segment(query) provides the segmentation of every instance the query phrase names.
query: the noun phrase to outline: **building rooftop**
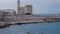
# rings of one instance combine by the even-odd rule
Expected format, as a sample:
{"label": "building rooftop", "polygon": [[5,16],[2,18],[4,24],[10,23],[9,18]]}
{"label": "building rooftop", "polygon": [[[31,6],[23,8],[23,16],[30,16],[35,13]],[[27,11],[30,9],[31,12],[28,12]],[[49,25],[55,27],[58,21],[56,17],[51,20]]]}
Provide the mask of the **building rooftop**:
{"label": "building rooftop", "polygon": [[3,9],[5,10],[0,10],[0,12],[17,12],[13,9]]}

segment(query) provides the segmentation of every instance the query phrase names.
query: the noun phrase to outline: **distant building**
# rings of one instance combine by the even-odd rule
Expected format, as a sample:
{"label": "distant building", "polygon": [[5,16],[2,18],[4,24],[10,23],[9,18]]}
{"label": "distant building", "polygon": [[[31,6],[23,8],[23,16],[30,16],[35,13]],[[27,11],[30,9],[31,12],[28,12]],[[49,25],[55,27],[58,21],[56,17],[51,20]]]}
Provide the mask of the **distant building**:
{"label": "distant building", "polygon": [[32,15],[32,5],[27,5],[23,7],[20,7],[20,0],[18,0],[17,3],[17,15],[22,15],[20,14],[28,15]]}
{"label": "distant building", "polygon": [[20,10],[19,14],[31,15],[32,15],[32,5],[27,5],[25,6],[20,8]]}
{"label": "distant building", "polygon": [[10,17],[16,15],[16,11],[12,9],[6,9],[4,10],[0,10],[0,22],[2,19],[3,21],[5,17],[10,16]]}
{"label": "distant building", "polygon": [[26,5],[26,6],[21,8],[22,10],[20,11],[24,12],[24,14],[28,15],[32,15],[32,5]]}
{"label": "distant building", "polygon": [[6,9],[4,10],[0,10],[0,16],[12,16],[16,15],[16,11],[12,9]]}

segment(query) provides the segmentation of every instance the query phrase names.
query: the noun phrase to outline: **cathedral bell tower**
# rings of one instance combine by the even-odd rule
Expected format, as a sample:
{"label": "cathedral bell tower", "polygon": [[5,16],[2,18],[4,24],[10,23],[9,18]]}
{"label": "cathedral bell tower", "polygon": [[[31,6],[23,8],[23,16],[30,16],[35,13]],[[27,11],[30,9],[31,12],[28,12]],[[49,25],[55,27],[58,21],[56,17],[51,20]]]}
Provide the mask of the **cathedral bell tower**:
{"label": "cathedral bell tower", "polygon": [[17,3],[17,14],[21,13],[20,12],[20,0],[18,0]]}

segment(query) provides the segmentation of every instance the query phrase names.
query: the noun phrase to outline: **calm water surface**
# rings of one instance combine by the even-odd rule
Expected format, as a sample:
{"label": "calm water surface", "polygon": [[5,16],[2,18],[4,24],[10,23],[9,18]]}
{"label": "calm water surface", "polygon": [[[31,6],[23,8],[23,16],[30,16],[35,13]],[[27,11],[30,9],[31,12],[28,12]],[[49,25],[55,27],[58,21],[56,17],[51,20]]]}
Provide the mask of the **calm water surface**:
{"label": "calm water surface", "polygon": [[9,27],[2,29],[0,29],[0,34],[19,34],[29,32],[34,33],[32,34],[39,33],[49,33],[53,34],[51,33],[56,34],[60,34],[60,22],[52,22],[48,23],[43,23],[31,24],[19,25],[12,25]]}

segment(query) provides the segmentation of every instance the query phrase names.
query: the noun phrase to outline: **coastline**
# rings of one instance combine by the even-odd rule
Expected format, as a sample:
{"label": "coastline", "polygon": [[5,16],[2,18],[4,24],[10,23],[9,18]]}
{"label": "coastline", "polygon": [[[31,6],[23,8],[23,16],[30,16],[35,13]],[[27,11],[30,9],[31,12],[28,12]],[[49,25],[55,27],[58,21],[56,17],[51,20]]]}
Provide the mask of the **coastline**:
{"label": "coastline", "polygon": [[[8,22],[8,21],[3,22],[5,21],[1,22],[0,23],[0,29],[11,25],[17,25],[26,24],[30,24],[39,23],[52,22],[60,22],[60,17],[43,17],[45,18],[41,17],[43,18],[34,17],[28,16],[30,17],[24,17],[22,21],[20,18],[19,18],[14,21],[15,20],[11,19],[13,20]],[[27,19],[24,19],[25,18]]]}

